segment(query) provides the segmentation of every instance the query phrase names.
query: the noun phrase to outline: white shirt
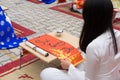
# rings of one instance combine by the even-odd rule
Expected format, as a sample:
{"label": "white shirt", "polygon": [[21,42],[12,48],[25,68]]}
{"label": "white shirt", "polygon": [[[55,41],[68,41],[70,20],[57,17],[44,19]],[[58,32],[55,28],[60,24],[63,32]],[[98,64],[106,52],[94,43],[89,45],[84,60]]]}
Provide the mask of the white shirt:
{"label": "white shirt", "polygon": [[86,61],[85,70],[86,68],[85,73],[83,70],[82,72],[76,68],[72,65],[70,65],[68,72],[69,75],[71,76],[72,80],[120,80],[120,76],[119,69],[118,69],[120,66],[120,31],[116,30],[114,30],[115,34],[118,47],[118,54],[116,55],[114,54],[114,50],[112,40],[111,33],[109,32],[108,31],[101,35],[95,39],[87,46],[86,53]]}

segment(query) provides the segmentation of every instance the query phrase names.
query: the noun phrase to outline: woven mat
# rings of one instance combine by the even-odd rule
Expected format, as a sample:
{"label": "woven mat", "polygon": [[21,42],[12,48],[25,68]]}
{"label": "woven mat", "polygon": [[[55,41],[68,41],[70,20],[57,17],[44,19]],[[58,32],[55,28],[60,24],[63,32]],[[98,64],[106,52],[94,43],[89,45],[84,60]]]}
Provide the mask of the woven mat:
{"label": "woven mat", "polygon": [[39,73],[40,75],[41,70],[45,69],[43,68],[52,67],[57,67],[59,66],[57,61],[52,61],[54,62],[49,64],[42,61],[38,59],[38,58],[31,54],[26,54],[28,55],[24,55],[22,59],[22,67],[23,68],[19,69],[20,68],[19,64],[20,60],[18,59],[1,67],[0,68],[0,80],[9,80],[7,79],[12,80],[40,80]]}
{"label": "woven mat", "polygon": [[54,6],[48,9],[50,9],[55,10],[66,14],[71,15],[78,18],[82,18],[82,15],[79,13],[70,11],[70,8],[72,3],[65,3],[67,4],[63,4],[55,6]]}

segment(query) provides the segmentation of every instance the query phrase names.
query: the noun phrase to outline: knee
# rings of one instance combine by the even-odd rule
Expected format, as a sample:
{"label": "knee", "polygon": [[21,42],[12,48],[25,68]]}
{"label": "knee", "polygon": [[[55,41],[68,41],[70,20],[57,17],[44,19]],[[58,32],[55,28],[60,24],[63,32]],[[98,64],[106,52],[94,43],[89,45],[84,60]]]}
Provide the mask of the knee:
{"label": "knee", "polygon": [[40,76],[43,75],[49,74],[50,72],[53,68],[47,68],[43,70],[42,70],[40,74]]}
{"label": "knee", "polygon": [[40,74],[40,78],[43,80],[50,80],[50,77],[54,77],[54,73],[58,70],[55,68],[47,68],[43,70],[42,70]]}

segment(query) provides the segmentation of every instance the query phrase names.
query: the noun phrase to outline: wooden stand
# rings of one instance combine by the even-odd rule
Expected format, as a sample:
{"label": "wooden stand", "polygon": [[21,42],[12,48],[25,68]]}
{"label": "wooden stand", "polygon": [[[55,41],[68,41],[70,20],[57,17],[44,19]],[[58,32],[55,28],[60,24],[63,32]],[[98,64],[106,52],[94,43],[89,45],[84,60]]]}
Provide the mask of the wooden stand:
{"label": "wooden stand", "polygon": [[[79,38],[76,37],[66,32],[61,33],[61,36],[57,36],[55,32],[49,33],[48,35],[50,35],[58,39],[60,39],[60,40],[64,41],[72,45],[72,46],[74,46],[75,48],[79,48]],[[25,42],[24,42],[20,44],[20,46],[21,48],[26,50],[33,54],[42,60],[43,61],[47,63],[49,63],[56,60],[58,60],[58,58],[55,56],[51,54],[49,54],[49,56],[46,57],[37,52],[31,48],[26,45],[25,45]],[[23,55],[24,53],[21,53],[21,55]],[[21,57],[20,60],[22,59],[22,56]],[[21,63],[20,66],[21,66]],[[20,61],[20,62],[22,62]]]}

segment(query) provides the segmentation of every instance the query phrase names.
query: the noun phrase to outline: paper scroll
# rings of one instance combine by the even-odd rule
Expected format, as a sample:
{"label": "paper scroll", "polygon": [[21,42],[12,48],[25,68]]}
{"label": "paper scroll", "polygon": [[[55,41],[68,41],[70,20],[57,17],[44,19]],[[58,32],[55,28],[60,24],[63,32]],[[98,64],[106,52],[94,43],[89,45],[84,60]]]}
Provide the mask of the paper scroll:
{"label": "paper scroll", "polygon": [[36,46],[35,50],[45,56],[45,57],[49,55],[48,52],[45,51],[37,47]]}
{"label": "paper scroll", "polygon": [[46,57],[49,56],[48,52],[47,52],[44,50],[37,47],[33,44],[27,41],[26,40],[25,44],[36,51],[37,52],[41,54]]}

